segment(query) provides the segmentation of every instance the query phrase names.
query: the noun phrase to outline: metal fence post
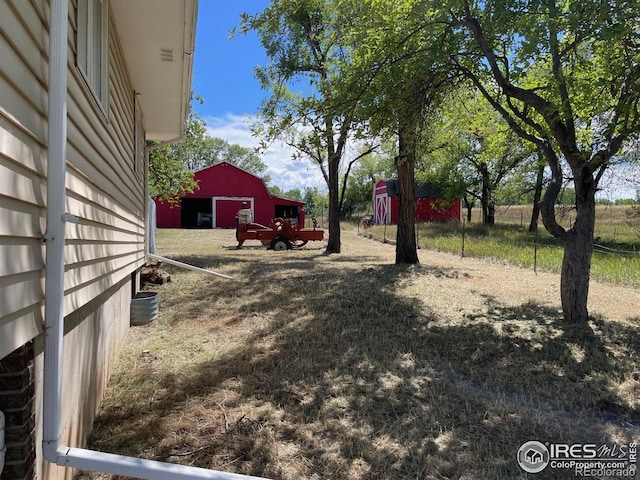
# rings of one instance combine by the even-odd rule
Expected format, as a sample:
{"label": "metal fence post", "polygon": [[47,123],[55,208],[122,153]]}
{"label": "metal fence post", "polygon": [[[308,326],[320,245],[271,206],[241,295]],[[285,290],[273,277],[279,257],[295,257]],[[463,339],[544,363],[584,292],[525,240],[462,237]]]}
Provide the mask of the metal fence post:
{"label": "metal fence post", "polygon": [[538,230],[536,227],[534,237],[534,273],[537,274],[537,244],[538,234]]}
{"label": "metal fence post", "polygon": [[463,216],[462,227],[462,238],[461,253],[461,257],[464,257],[465,245],[465,236],[466,230],[465,225],[466,227],[466,221],[464,217]]}

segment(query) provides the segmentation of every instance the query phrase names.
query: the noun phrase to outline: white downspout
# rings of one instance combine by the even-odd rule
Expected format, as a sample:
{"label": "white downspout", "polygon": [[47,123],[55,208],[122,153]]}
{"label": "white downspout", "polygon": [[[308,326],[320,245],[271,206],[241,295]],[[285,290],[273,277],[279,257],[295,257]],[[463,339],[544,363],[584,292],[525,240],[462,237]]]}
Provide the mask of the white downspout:
{"label": "white downspout", "polygon": [[117,455],[70,447],[61,445],[61,423],[64,323],[64,277],[65,221],[73,219],[65,214],[66,188],[65,179],[66,171],[67,117],[66,101],[67,97],[67,66],[68,0],[50,0],[50,21],[48,127],[47,208],[45,295],[45,325],[43,411],[43,455],[46,460],[61,466],[92,470],[150,480],[181,480],[204,479],[229,480],[265,480],[260,478]]}
{"label": "white downspout", "polygon": [[66,190],[65,176],[66,171],[67,117],[67,60],[68,0],[52,0],[50,11],[48,118],[47,212],[45,291],[45,328],[43,404],[43,455],[48,461],[55,462],[62,451],[60,444],[61,427],[62,363],[64,328],[64,282],[65,212]]}
{"label": "white downspout", "polygon": [[223,274],[191,265],[154,254],[149,254],[149,258],[150,258],[166,263],[183,268],[211,275],[216,276],[227,279],[233,279],[233,277]]}

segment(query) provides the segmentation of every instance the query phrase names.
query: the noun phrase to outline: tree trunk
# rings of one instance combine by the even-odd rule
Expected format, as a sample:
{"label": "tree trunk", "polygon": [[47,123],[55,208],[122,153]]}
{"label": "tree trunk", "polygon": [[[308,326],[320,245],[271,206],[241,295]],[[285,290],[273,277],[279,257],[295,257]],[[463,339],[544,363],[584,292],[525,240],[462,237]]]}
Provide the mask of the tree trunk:
{"label": "tree trunk", "polygon": [[538,225],[538,220],[540,213],[540,203],[542,192],[545,164],[539,159],[534,195],[532,215],[528,231],[532,233],[537,231]]}
{"label": "tree trunk", "polygon": [[565,242],[561,276],[561,301],[564,318],[569,323],[588,323],[588,313],[587,306],[591,260],[593,245],[593,235],[589,236],[584,234],[571,233]]}
{"label": "tree trunk", "polygon": [[487,204],[487,214],[486,218],[485,223],[489,225],[494,225],[495,223],[495,205],[492,200],[489,200]]}
{"label": "tree trunk", "polygon": [[341,249],[340,214],[339,207],[339,194],[338,190],[339,180],[339,166],[340,158],[334,158],[330,157],[328,162],[329,194],[328,226],[329,232],[327,245],[325,254],[340,253]]}
{"label": "tree trunk", "polygon": [[484,224],[495,225],[495,206],[493,202],[490,184],[490,180],[487,166],[484,162],[481,166],[480,171],[482,177],[482,181],[481,204]]}
{"label": "tree trunk", "polygon": [[419,263],[417,252],[415,229],[415,177],[414,172],[415,166],[416,146],[415,137],[409,129],[402,127],[399,136],[399,154],[395,162],[398,175],[399,188],[398,201],[398,219],[396,243],[396,264],[415,264]]}
{"label": "tree trunk", "polygon": [[464,197],[464,204],[467,211],[467,223],[471,223],[472,221],[472,211],[474,203],[474,201],[469,201],[466,195]]}
{"label": "tree trunk", "polygon": [[582,171],[574,172],[576,192],[576,220],[574,226],[568,231],[564,241],[564,253],[561,274],[561,301],[564,318],[569,323],[588,323],[588,311],[587,306],[595,220],[595,198],[596,186],[592,175],[585,167]]}

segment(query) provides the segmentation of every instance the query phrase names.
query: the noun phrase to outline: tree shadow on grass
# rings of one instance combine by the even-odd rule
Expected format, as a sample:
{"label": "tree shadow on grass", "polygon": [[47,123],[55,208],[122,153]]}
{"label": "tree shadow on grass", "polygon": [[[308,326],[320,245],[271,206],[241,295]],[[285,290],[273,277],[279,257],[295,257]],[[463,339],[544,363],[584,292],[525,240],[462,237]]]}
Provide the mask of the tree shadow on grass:
{"label": "tree shadow on grass", "polygon": [[615,322],[609,322],[594,316],[589,325],[567,324],[558,310],[528,302],[515,307],[501,306],[495,299],[487,297],[487,312],[467,316],[469,322],[452,335],[452,329],[445,327],[433,335],[440,337],[441,344],[446,344],[448,339],[455,338],[459,342],[457,348],[464,353],[456,370],[481,381],[489,381],[504,388],[532,392],[543,398],[557,402],[565,408],[602,410],[604,414],[629,414],[637,419],[640,412],[637,405],[629,405],[612,389],[612,383],[620,382],[633,366],[629,361],[640,352],[640,331]]}
{"label": "tree shadow on grass", "polygon": [[[253,312],[271,313],[269,324],[246,334],[246,340],[235,352],[193,365],[190,369],[154,378],[152,361],[129,380],[139,388],[139,402],[108,407],[96,424],[95,446],[128,454],[144,454],[144,445],[155,445],[154,456],[162,460],[186,461],[199,466],[282,479],[297,478],[360,479],[527,478],[515,461],[517,449],[526,441],[613,443],[630,440],[639,431],[620,425],[638,423],[639,410],[621,395],[616,386],[634,368],[631,359],[640,355],[640,332],[628,326],[594,319],[591,328],[566,325],[557,311],[530,302],[511,308],[487,296],[485,311],[452,321],[435,315],[421,299],[401,294],[398,286],[416,275],[456,278],[458,272],[421,266],[363,265],[361,269],[340,271],[308,260],[286,262],[269,260],[263,266],[271,275],[253,276],[255,265],[238,262],[238,272],[244,279],[233,292],[248,299],[230,325]],[[213,314],[211,299],[223,299],[230,294],[225,284],[209,282],[198,293],[202,303],[187,301],[183,320],[208,308]],[[567,471],[546,471],[535,475],[538,479],[567,478]]]}
{"label": "tree shadow on grass", "polygon": [[[202,277],[198,279],[199,286],[192,291],[166,300],[161,298],[162,304],[168,306],[180,305],[182,315],[171,320],[173,323],[200,316],[204,312],[216,313],[215,307],[228,308],[231,298],[245,297],[247,300],[233,316],[239,321],[251,313],[274,311],[274,307],[282,307],[277,313],[280,318],[290,318],[289,314],[300,310],[300,301],[295,305],[290,305],[294,292],[301,292],[302,297],[298,298],[303,303],[316,292],[323,289],[324,284],[334,281],[334,270],[322,265],[319,260],[326,257],[321,253],[308,253],[303,257],[288,255],[285,251],[281,254],[261,257],[257,262],[255,258],[240,256],[225,256],[223,261],[226,267],[231,269],[232,280],[224,280],[214,277]],[[219,258],[203,255],[188,255],[172,258],[178,261],[201,268],[214,270],[222,264]],[[357,258],[364,265],[378,258],[363,255]],[[169,265],[165,268],[171,273],[178,273],[182,268]],[[353,257],[343,256],[335,258],[345,262],[354,262]],[[354,279],[345,274],[345,284]],[[367,295],[374,292],[367,288],[363,295]],[[264,301],[254,301],[261,297]]]}

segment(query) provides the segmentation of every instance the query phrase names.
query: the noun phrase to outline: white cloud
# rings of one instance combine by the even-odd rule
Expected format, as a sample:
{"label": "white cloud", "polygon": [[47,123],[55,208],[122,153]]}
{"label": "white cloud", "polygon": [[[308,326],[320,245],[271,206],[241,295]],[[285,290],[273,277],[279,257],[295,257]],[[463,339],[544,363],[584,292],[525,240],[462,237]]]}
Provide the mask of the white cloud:
{"label": "white cloud", "polygon": [[[274,143],[262,153],[262,159],[267,166],[266,174],[271,177],[271,184],[279,187],[284,191],[295,189],[303,191],[305,187],[317,187],[322,190],[326,190],[326,184],[317,164],[308,159],[298,160],[292,160],[293,149],[281,143]],[[221,138],[233,144],[237,144],[247,148],[255,148],[259,147],[259,141],[252,136],[250,129],[251,117],[228,114],[223,117],[205,117],[207,134],[213,137]]]}

